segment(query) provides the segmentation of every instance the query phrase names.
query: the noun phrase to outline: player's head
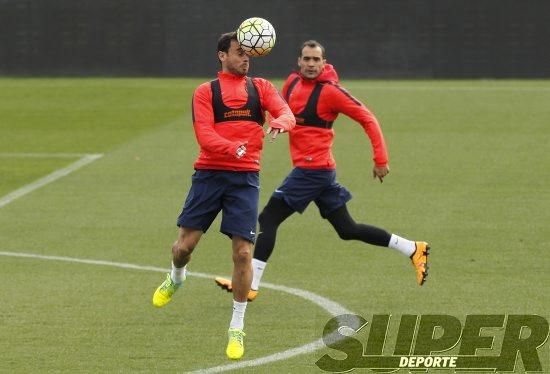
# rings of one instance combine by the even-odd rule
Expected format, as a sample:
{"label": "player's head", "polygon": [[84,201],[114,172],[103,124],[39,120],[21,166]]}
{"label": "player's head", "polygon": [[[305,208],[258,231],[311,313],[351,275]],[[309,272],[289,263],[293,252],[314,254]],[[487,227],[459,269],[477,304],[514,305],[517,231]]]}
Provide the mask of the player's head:
{"label": "player's head", "polygon": [[247,75],[249,68],[249,57],[239,45],[236,32],[229,32],[221,35],[218,41],[217,54],[223,71],[238,75]]}
{"label": "player's head", "polygon": [[298,60],[298,65],[302,76],[307,79],[313,79],[317,78],[322,71],[326,62],[325,54],[325,50],[323,46],[318,42],[314,40],[306,40],[302,45],[300,50],[300,54]]}

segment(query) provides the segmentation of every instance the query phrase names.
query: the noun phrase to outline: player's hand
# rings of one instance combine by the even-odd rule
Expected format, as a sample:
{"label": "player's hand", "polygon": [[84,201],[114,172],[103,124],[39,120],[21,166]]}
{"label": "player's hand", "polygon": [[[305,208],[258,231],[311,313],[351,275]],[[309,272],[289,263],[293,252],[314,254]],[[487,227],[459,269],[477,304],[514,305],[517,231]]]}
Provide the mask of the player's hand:
{"label": "player's hand", "polygon": [[270,142],[273,142],[280,133],[284,132],[284,130],[283,129],[275,128],[269,126],[266,132],[269,136],[270,134]]}
{"label": "player's hand", "polygon": [[248,142],[245,142],[238,147],[236,151],[236,158],[240,159],[241,158],[245,155],[247,150],[246,146]]}
{"label": "player's hand", "polygon": [[383,179],[389,172],[389,166],[385,166],[381,167],[377,166],[374,166],[373,169],[373,179],[374,179],[378,178],[382,184],[383,181]]}

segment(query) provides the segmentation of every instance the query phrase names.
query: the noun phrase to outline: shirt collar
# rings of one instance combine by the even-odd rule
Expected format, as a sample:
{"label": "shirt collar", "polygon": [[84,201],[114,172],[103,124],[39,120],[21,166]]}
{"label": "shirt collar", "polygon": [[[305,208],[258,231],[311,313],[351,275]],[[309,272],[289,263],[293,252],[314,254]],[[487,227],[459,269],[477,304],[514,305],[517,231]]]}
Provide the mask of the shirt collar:
{"label": "shirt collar", "polygon": [[221,71],[219,71],[217,75],[219,79],[226,79],[235,80],[237,81],[242,80],[246,78],[246,76],[243,76],[230,73]]}

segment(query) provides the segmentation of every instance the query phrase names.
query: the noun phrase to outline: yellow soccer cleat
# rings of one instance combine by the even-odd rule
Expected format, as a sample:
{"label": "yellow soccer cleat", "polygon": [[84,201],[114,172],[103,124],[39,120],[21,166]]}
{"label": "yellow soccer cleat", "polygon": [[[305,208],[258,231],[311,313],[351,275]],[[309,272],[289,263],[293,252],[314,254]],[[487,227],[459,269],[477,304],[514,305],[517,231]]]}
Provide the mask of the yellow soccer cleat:
{"label": "yellow soccer cleat", "polygon": [[[232,283],[230,280],[224,278],[218,277],[215,278],[215,283],[222,289],[227,291],[228,292],[232,293],[233,292]],[[247,300],[249,301],[253,301],[257,296],[259,291],[255,290],[250,290],[247,296]]]}
{"label": "yellow soccer cleat", "polygon": [[226,354],[229,359],[236,360],[240,359],[244,353],[244,343],[243,341],[245,334],[242,329],[230,328],[228,331],[228,335],[229,341],[226,350]]}
{"label": "yellow soccer cleat", "polygon": [[173,295],[181,285],[173,282],[170,276],[170,273],[168,273],[166,279],[156,290],[153,296],[153,305],[160,308],[169,303]]}
{"label": "yellow soccer cleat", "polygon": [[415,242],[416,249],[414,253],[410,256],[412,263],[415,268],[417,281],[418,285],[422,286],[425,282],[428,274],[428,259],[429,251],[430,247],[428,243],[424,242]]}

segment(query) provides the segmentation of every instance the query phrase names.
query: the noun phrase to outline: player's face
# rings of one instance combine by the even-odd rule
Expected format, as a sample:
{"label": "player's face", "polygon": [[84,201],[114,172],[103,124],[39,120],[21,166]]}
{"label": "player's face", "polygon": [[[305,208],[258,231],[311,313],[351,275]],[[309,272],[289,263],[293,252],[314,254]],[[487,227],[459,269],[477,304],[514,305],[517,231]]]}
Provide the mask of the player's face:
{"label": "player's face", "polygon": [[221,62],[222,66],[222,71],[231,73],[237,75],[241,75],[243,76],[247,74],[249,69],[249,56],[244,53],[243,49],[239,45],[237,41],[231,39],[231,44],[228,52],[218,52],[218,56]]}
{"label": "player's face", "polygon": [[307,79],[313,79],[317,78],[322,71],[324,67],[326,61],[323,57],[321,47],[313,47],[305,46],[302,50],[301,56],[298,59],[298,63],[300,70],[302,76]]}

